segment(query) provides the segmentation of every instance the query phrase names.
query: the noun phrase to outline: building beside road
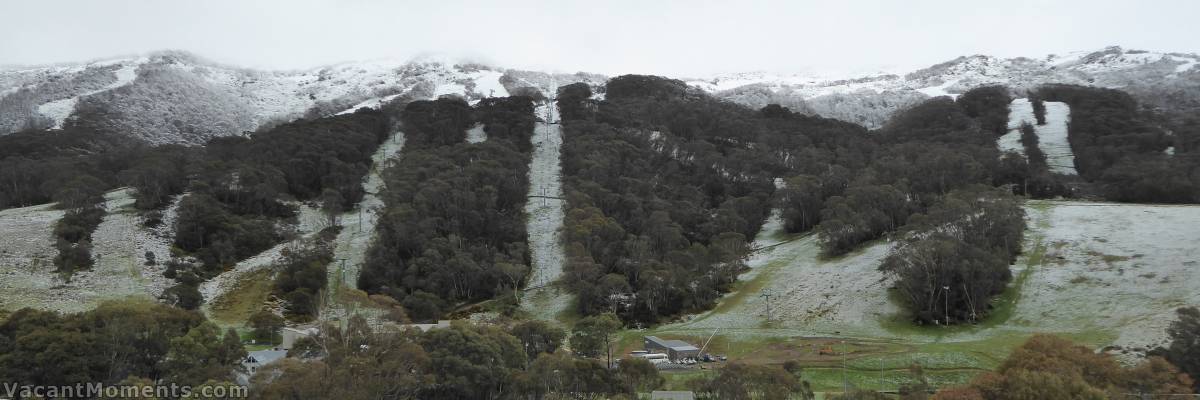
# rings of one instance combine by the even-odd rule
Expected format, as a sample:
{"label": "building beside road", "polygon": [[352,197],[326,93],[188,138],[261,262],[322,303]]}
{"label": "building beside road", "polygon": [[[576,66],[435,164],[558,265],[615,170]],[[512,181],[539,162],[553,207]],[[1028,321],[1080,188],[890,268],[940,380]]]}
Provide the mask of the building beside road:
{"label": "building beside road", "polygon": [[679,340],[667,340],[659,338],[655,336],[644,336],[644,343],[645,350],[652,353],[666,353],[671,361],[678,361],[690,358],[695,359],[700,356],[700,349],[689,343]]}

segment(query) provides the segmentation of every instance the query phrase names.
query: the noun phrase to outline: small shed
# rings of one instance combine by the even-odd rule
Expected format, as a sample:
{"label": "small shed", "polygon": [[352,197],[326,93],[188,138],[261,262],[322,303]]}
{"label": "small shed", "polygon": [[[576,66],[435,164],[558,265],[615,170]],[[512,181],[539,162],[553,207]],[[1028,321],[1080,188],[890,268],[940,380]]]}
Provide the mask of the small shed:
{"label": "small shed", "polygon": [[644,345],[646,350],[653,353],[666,353],[671,361],[677,361],[689,358],[695,358],[699,357],[700,349],[689,343],[679,340],[667,340],[659,338],[655,336],[646,336],[644,339]]}

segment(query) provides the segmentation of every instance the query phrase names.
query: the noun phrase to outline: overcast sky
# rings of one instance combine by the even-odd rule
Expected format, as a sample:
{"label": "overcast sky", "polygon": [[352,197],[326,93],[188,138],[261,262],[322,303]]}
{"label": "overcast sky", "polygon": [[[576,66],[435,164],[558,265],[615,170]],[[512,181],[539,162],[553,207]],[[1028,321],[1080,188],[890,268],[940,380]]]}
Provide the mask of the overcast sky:
{"label": "overcast sky", "polygon": [[299,69],[344,61],[410,57],[429,52],[493,63],[500,66],[572,72],[635,73],[694,76],[723,72],[767,70],[781,72],[903,70],[926,66],[962,55],[1035,56],[1114,45],[1158,51],[1200,52],[1200,1],[1015,0],[877,1],[816,0],[766,1],[568,1],[513,0],[478,2],[452,0],[398,1],[370,0],[169,1],[159,0],[0,0],[0,64],[34,64],[83,60],[168,49],[187,50],[215,61],[258,68]]}

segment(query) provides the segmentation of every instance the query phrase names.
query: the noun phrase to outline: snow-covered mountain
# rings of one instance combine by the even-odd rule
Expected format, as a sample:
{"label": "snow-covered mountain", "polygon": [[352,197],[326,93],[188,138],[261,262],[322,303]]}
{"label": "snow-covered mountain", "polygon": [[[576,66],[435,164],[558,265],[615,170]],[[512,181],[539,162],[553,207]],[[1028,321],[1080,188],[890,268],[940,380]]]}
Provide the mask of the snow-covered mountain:
{"label": "snow-covered mountain", "polygon": [[30,128],[58,129],[73,123],[130,136],[146,142],[199,144],[214,136],[232,135],[299,118],[333,115],[365,107],[377,108],[396,98],[423,99],[455,94],[472,103],[486,97],[498,97],[529,88],[542,93],[555,85],[582,81],[601,86],[606,78],[587,74],[565,75],[503,69],[471,63],[456,63],[445,59],[423,58],[409,61],[385,60],[341,64],[300,71],[263,71],[220,65],[184,52],[168,51],[141,57],[123,58],[85,63],[0,70],[0,135]]}
{"label": "snow-covered mountain", "polygon": [[[151,143],[199,144],[214,136],[232,135],[304,117],[318,117],[352,111],[361,107],[378,107],[397,98],[420,99],[456,94],[472,102],[485,97],[532,91],[548,94],[555,86],[584,81],[600,91],[607,77],[594,74],[557,74],[517,70],[431,58],[346,63],[299,71],[261,71],[212,63],[185,52],[169,51],[143,56],[76,64],[0,69],[0,135],[26,129],[58,129],[74,124],[125,135]],[[983,55],[967,56],[908,73],[876,73],[858,77],[818,74],[737,73],[683,80],[718,97],[756,108],[775,102],[798,111],[844,120],[874,128],[882,125],[892,113],[934,96],[955,95],[982,85],[1003,84],[1019,91],[1045,83],[1068,83],[1123,88],[1153,106],[1165,106],[1163,98],[1200,106],[1200,55],[1177,53],[1158,53],[1110,47],[1102,50],[1032,58],[1005,59]]]}
{"label": "snow-covered mountain", "polygon": [[1200,70],[1196,66],[1200,59],[1196,54],[1160,53],[1109,47],[1099,51],[1052,55],[1036,59],[1022,57],[1006,59],[983,55],[967,56],[905,74],[878,74],[849,79],[787,74],[751,73],[727,74],[686,81],[719,97],[754,107],[777,103],[802,111],[874,127],[880,126],[893,112],[933,96],[954,96],[975,87],[994,84],[1002,84],[1019,91],[1047,83],[1066,83],[1128,89],[1137,96],[1140,89],[1153,86],[1193,86],[1200,78]]}

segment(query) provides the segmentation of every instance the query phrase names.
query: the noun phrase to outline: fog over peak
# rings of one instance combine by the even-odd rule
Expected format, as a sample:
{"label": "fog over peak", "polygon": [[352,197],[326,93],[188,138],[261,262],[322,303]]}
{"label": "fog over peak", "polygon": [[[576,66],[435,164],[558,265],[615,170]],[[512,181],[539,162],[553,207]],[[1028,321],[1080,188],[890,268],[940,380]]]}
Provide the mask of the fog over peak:
{"label": "fog over peak", "polygon": [[51,0],[3,3],[0,12],[13,17],[0,28],[0,64],[40,64],[82,60],[167,49],[186,50],[223,63],[269,69],[301,69],[341,62],[383,58],[410,58],[430,52],[518,68],[572,72],[585,70],[613,75],[632,72],[685,76],[699,76],[740,71],[908,70],[972,53],[1006,57],[1035,56],[1115,45],[1159,51],[1196,52],[1200,29],[1188,19],[1200,13],[1200,2],[1163,0],[1152,7],[1125,7],[1109,1],[1014,1],[967,8],[955,1],[891,2],[878,1],[698,2],[594,2],[517,0],[502,2],[439,1],[215,1],[203,2],[124,0],[109,1]]}

